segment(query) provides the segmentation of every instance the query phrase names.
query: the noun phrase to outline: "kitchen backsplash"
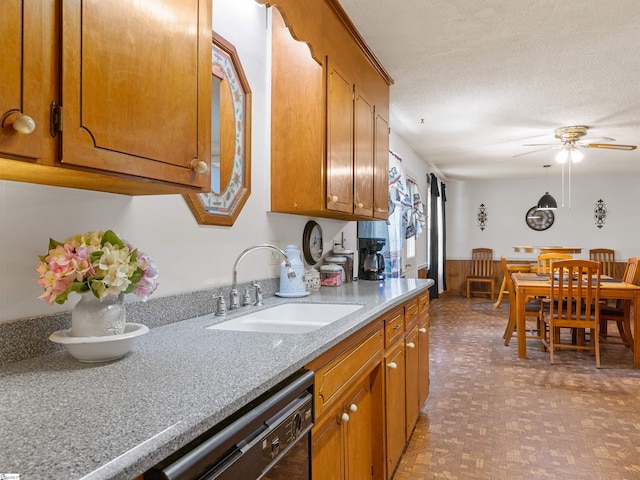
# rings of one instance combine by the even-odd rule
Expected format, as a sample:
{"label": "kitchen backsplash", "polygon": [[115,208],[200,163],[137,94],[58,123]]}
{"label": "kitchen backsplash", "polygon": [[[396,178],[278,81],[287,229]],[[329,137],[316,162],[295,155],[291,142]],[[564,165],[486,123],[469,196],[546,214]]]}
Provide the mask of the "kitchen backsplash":
{"label": "kitchen backsplash", "polygon": [[[71,311],[57,314],[22,319],[0,324],[0,365],[14,362],[63,350],[63,346],[49,341],[49,335],[57,330],[71,328]],[[140,323],[153,328],[215,312],[217,302],[214,297],[222,293],[228,302],[231,285],[225,287],[178,294],[164,297],[150,298],[146,303],[141,301],[126,303],[127,323]],[[279,277],[261,280],[264,298],[273,296],[279,287]],[[250,287],[250,282],[238,285],[238,292],[243,293],[246,287]]]}

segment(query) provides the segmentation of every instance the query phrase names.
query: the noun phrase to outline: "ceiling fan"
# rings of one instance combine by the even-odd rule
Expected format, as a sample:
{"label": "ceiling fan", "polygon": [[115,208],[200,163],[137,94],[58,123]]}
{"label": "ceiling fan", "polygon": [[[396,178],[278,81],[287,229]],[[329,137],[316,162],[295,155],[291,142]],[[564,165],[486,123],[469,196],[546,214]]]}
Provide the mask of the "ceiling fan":
{"label": "ceiling fan", "polygon": [[602,142],[612,142],[616,140],[609,137],[583,138],[587,133],[589,127],[583,126],[570,126],[558,128],[554,130],[555,137],[562,141],[561,143],[545,144],[526,144],[522,146],[541,146],[542,148],[519,154],[512,156],[517,157],[533,153],[547,149],[554,149],[563,148],[556,156],[556,160],[561,163],[565,163],[570,158],[574,163],[582,160],[583,155],[578,149],[578,147],[587,148],[595,148],[625,150],[633,150],[638,147],[634,145],[626,145],[607,143]]}

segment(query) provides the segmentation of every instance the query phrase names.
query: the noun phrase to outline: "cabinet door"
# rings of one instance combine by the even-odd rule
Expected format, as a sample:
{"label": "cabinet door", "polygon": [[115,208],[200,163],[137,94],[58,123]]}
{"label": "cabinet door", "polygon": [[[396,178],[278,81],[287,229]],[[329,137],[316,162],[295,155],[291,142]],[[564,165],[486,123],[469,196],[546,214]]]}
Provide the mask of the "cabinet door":
{"label": "cabinet door", "polygon": [[372,399],[369,382],[369,377],[367,377],[354,395],[345,402],[345,410],[349,417],[349,421],[344,423],[345,435],[346,467],[346,478],[352,480],[371,478],[373,461],[372,456]]}
{"label": "cabinet door", "polygon": [[374,173],[373,163],[374,159],[374,106],[364,97],[362,92],[356,89],[354,108],[355,123],[354,140],[354,213],[358,215],[373,216],[373,184],[372,180]]}
{"label": "cabinet door", "polygon": [[418,338],[419,358],[419,372],[418,376],[419,382],[419,403],[421,409],[429,394],[430,379],[429,360],[429,317],[427,312],[421,318],[419,328]]}
{"label": "cabinet door", "polygon": [[192,170],[192,164],[203,160],[210,167],[211,110],[211,48],[211,2],[206,0],[163,0],[150,6],[142,2],[65,0],[62,4],[62,93],[63,121],[61,163],[206,189],[210,188],[210,168],[204,174]]}
{"label": "cabinet door", "polygon": [[374,218],[383,219],[388,219],[389,185],[389,132],[388,121],[378,113],[376,113],[375,120],[375,136],[374,159],[374,182],[373,186],[374,204],[374,210],[373,214]]}
{"label": "cabinet door", "polygon": [[420,410],[419,395],[419,349],[418,326],[416,325],[407,335],[405,340],[406,356],[406,384],[405,388],[406,396],[405,400],[406,410],[406,438],[408,440],[418,419]]}
{"label": "cabinet door", "polygon": [[[0,17],[0,70],[2,77],[2,85],[0,89],[0,156],[4,155],[28,159],[37,159],[42,157],[44,126],[48,128],[46,103],[43,98],[43,71],[42,2],[31,0],[3,0]],[[14,122],[22,115],[28,116],[35,124],[35,129],[30,133],[19,133],[14,127]]]}
{"label": "cabinet door", "polygon": [[386,354],[385,358],[386,374],[385,386],[386,396],[386,424],[387,446],[387,477],[391,478],[403,452],[406,443],[405,426],[405,352],[404,343],[401,342]]}
{"label": "cabinet door", "polygon": [[328,64],[327,91],[327,209],[347,213],[353,213],[353,83],[340,71],[334,65]]}
{"label": "cabinet door", "polygon": [[316,479],[339,480],[344,479],[344,457],[342,443],[342,427],[341,425],[342,405],[329,416],[329,421],[322,425],[315,427],[312,432],[312,478]]}

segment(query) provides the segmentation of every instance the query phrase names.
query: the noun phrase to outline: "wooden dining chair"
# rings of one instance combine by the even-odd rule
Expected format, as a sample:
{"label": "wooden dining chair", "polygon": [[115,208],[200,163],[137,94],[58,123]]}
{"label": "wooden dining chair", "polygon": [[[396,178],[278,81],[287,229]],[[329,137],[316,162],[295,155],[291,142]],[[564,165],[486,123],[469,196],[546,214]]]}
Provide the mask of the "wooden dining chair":
{"label": "wooden dining chair", "polygon": [[610,249],[602,248],[598,248],[589,250],[590,260],[597,261],[600,265],[601,275],[607,275],[605,276],[615,277],[614,273],[615,261],[615,255],[614,250]]}
{"label": "wooden dining chair", "polygon": [[[554,353],[556,349],[566,348],[582,350],[589,350],[595,353],[596,361],[596,367],[600,369],[600,344],[599,337],[600,315],[600,267],[598,262],[587,260],[571,260],[555,261],[552,269],[550,298],[544,301],[546,307],[542,309],[542,316],[543,324],[541,341],[544,349],[549,351],[550,363],[554,365]],[[590,330],[590,341],[588,345],[578,343],[564,344],[560,342],[560,330],[563,326],[573,329]]]}
{"label": "wooden dining chair", "polygon": [[[509,318],[503,336],[505,346],[508,346],[511,339],[516,329],[517,308],[515,292],[511,275],[512,273],[504,256],[501,256],[501,266],[505,279],[506,289],[509,295]],[[534,328],[527,328],[527,339],[541,339],[541,313],[542,301],[538,299],[525,302],[525,317],[533,317],[537,320]]]}
{"label": "wooden dining chair", "polygon": [[[476,248],[472,250],[471,269],[470,273],[466,279],[466,297],[469,299],[472,293],[483,294],[490,294],[490,299],[494,299],[494,291],[495,285],[493,259],[493,250],[488,248]],[[489,284],[489,290],[472,290],[473,285],[478,283],[483,284]]]}
{"label": "wooden dining chair", "polygon": [[538,256],[537,261],[537,273],[541,274],[544,273],[550,273],[552,263],[558,260],[564,260],[573,259],[572,255],[563,253],[555,252],[551,252],[549,253],[543,253]]}
{"label": "wooden dining chair", "polygon": [[[600,343],[605,344],[622,344],[629,348],[633,349],[633,337],[631,329],[631,299],[617,299],[614,304],[600,303]],[[640,270],[639,266],[640,260],[636,257],[632,257],[628,259],[622,281],[626,283],[637,285],[640,279]],[[618,335],[608,333],[608,326],[609,322],[616,322],[618,331]]]}

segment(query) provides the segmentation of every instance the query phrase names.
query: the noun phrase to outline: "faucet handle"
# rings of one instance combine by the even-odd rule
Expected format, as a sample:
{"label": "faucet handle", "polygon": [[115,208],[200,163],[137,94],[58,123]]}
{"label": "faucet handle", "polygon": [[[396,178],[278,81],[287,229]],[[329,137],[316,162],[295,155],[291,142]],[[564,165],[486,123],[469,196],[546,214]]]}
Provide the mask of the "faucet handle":
{"label": "faucet handle", "polygon": [[251,285],[254,287],[255,291],[256,300],[254,304],[256,306],[262,306],[263,304],[262,299],[263,301],[263,296],[261,284],[257,281],[253,281]]}
{"label": "faucet handle", "polygon": [[233,310],[239,308],[239,298],[237,289],[233,288],[230,292],[230,300],[229,309]]}
{"label": "faucet handle", "polygon": [[215,315],[218,316],[223,316],[227,315],[227,311],[226,302],[223,294],[219,292],[219,294],[214,297],[214,298],[218,299],[217,309],[216,310]]}
{"label": "faucet handle", "polygon": [[250,297],[250,289],[251,288],[247,287],[244,292],[242,297],[242,301],[241,305],[244,306],[249,306],[251,302]]}

